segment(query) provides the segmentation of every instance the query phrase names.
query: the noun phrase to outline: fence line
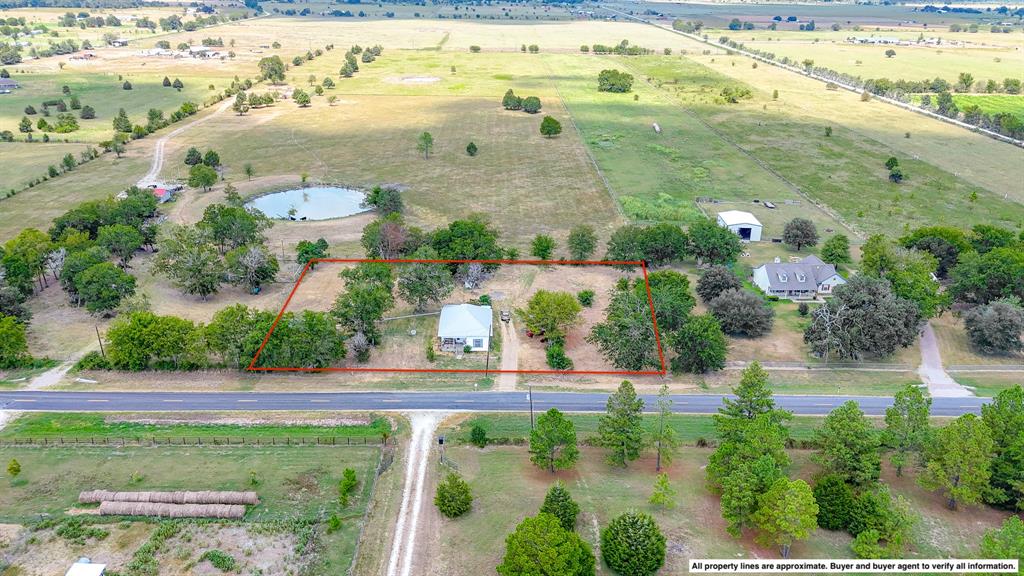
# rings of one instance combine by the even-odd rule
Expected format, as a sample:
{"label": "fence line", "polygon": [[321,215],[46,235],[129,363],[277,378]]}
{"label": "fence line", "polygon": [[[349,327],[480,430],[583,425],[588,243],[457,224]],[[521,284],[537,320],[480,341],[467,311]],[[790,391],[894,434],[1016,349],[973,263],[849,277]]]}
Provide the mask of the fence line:
{"label": "fence line", "polygon": [[951,365],[946,367],[946,372],[1019,372],[1024,371],[1024,365],[1020,364],[1012,364],[1008,365]]}
{"label": "fence line", "polygon": [[184,436],[149,437],[141,436],[95,436],[48,437],[0,438],[0,447],[72,447],[81,446],[94,447],[98,446],[107,447],[212,446],[272,447],[277,446],[341,447],[354,446],[379,446],[394,445],[398,442],[394,437],[384,440],[368,437],[323,436],[307,437],[274,437]]}

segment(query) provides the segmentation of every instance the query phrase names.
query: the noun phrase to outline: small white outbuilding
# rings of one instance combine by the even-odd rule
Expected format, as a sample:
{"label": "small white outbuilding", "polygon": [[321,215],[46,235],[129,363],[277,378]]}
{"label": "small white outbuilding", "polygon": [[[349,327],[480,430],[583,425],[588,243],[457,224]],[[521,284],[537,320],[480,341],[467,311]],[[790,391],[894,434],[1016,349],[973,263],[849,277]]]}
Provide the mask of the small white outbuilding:
{"label": "small white outbuilding", "polygon": [[441,349],[447,351],[462,351],[468,345],[472,351],[485,351],[489,349],[489,340],[492,334],[492,327],[493,315],[491,306],[480,306],[468,304],[448,304],[441,309],[437,335]]}
{"label": "small white outbuilding", "polygon": [[89,559],[84,557],[73,563],[64,576],[102,576],[105,574],[106,566],[105,564],[92,563]]}
{"label": "small white outbuilding", "polygon": [[735,210],[729,210],[717,214],[717,223],[721,226],[726,228],[738,235],[743,242],[756,242],[761,240],[762,234],[762,225],[758,219],[752,214],[748,212]]}

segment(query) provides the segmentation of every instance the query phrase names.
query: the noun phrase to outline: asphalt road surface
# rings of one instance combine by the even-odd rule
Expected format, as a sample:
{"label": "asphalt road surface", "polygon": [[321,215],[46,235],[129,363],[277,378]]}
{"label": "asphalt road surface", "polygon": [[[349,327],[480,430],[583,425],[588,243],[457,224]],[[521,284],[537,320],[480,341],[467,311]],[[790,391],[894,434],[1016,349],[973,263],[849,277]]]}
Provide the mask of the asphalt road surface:
{"label": "asphalt road surface", "polygon": [[[147,411],[299,410],[412,411],[431,410],[484,412],[522,412],[530,410],[530,395],[526,392],[361,392],[316,393],[288,392],[222,392],[200,393],[164,392],[98,392],[12,391],[0,393],[0,409],[30,411]],[[867,415],[881,416],[892,403],[891,397],[791,396],[775,396],[778,405],[798,415],[824,415],[849,400],[856,401]],[[544,411],[553,407],[569,412],[604,412],[608,394],[602,393],[535,392],[532,399],[534,411]],[[932,416],[958,416],[965,413],[979,413],[982,405],[990,399],[970,397],[966,398],[933,398]],[[722,400],[722,395],[674,395],[674,410],[679,413],[711,414],[717,412]],[[656,405],[656,396],[644,395],[647,410],[653,410]]]}

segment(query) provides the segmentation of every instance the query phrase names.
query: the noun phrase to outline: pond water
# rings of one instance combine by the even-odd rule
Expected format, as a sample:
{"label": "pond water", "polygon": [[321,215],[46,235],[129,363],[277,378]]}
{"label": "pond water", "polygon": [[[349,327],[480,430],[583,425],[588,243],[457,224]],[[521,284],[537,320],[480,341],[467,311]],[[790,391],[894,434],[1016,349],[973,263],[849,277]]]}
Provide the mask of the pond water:
{"label": "pond water", "polygon": [[321,220],[342,217],[367,211],[369,208],[361,206],[366,197],[362,191],[338,187],[307,187],[268,194],[251,200],[247,205],[257,209],[272,218],[298,220]]}

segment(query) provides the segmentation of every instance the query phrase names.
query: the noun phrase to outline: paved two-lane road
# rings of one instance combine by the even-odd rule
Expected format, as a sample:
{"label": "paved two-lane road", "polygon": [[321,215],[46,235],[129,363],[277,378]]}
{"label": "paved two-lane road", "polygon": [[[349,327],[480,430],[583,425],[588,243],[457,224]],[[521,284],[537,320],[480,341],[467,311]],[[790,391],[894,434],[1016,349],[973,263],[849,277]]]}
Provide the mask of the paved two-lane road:
{"label": "paved two-lane road", "polygon": [[[31,411],[126,411],[311,410],[398,411],[409,412],[424,410],[524,412],[530,410],[530,398],[526,392],[246,392],[183,393],[179,392],[99,392],[14,391],[0,393],[0,409]],[[824,415],[849,400],[855,400],[867,415],[881,416],[892,403],[890,397],[796,396],[775,396],[778,405],[798,415]],[[543,411],[553,407],[570,412],[604,412],[607,393],[535,392],[533,396],[533,410]],[[980,413],[980,407],[989,399],[972,398],[933,398],[932,416],[958,416],[965,413]],[[715,413],[721,405],[722,395],[674,395],[675,412],[702,414]],[[656,406],[656,396],[645,394],[644,399],[649,410]]]}

